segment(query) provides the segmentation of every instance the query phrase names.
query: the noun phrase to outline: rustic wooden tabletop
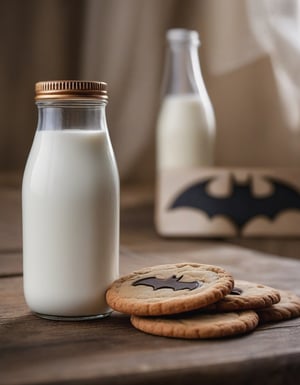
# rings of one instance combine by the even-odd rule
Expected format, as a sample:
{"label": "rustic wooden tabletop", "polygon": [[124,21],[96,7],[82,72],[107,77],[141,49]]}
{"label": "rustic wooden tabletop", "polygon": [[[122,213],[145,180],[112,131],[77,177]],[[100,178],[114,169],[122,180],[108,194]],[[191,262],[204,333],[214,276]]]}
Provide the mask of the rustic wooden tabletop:
{"label": "rustic wooden tabletop", "polygon": [[[273,384],[299,384],[300,372],[300,319],[265,325],[244,336],[226,339],[194,341],[151,336],[135,330],[131,325],[127,316],[115,313],[109,318],[97,321],[81,322],[60,322],[43,320],[31,314],[24,301],[22,287],[21,210],[20,184],[9,178],[0,177],[0,252],[0,385],[21,384],[145,384],[236,384]],[[214,240],[162,239],[154,231],[152,217],[153,208],[151,190],[126,187],[122,192],[121,228],[121,274],[137,268],[158,264],[185,261],[201,262],[223,266],[237,278],[252,280],[279,288],[292,290],[300,296],[300,240],[232,240],[227,242]]]}

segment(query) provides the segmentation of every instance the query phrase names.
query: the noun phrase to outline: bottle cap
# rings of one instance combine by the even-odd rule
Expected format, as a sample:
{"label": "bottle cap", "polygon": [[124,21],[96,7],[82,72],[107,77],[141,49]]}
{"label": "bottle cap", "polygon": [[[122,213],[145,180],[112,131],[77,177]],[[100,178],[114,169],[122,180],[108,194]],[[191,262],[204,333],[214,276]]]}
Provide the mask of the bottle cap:
{"label": "bottle cap", "polygon": [[35,83],[35,100],[58,99],[97,99],[106,100],[108,99],[107,88],[107,83],[98,81],[91,81],[69,80],[59,80],[57,81],[43,81]]}
{"label": "bottle cap", "polygon": [[199,34],[197,31],[193,30],[183,29],[177,28],[175,29],[169,29],[166,34],[167,40],[171,41],[186,42],[191,42],[199,45],[200,43]]}

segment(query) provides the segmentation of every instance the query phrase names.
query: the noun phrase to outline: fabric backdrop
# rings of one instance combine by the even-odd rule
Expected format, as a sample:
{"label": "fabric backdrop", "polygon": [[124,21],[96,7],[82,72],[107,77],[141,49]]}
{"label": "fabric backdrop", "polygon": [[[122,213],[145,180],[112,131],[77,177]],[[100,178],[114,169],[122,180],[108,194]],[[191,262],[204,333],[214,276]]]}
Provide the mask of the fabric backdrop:
{"label": "fabric backdrop", "polygon": [[199,30],[201,39],[200,56],[204,79],[215,110],[217,126],[216,164],[224,166],[300,166],[300,130],[289,130],[282,108],[270,55],[262,51],[252,60],[245,61],[240,65],[222,71],[222,65],[233,44],[227,45],[234,40],[235,53],[246,54],[251,49],[239,37],[246,24],[242,22],[247,16],[246,0],[227,0],[220,2],[213,0],[111,0],[1,0],[0,5],[0,170],[23,170],[35,130],[37,117],[34,101],[34,83],[39,80],[78,79],[102,80],[108,82],[110,99],[107,111],[110,133],[122,180],[154,180],[155,160],[155,124],[160,102],[160,86],[163,72],[166,29],[177,27]]}

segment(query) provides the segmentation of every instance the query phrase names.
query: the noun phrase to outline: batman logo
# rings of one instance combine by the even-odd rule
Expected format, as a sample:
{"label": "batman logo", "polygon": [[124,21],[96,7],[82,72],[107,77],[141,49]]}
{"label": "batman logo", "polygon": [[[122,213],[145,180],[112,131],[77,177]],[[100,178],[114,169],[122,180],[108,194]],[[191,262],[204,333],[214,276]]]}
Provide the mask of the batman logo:
{"label": "batman logo", "polygon": [[250,180],[245,183],[232,182],[232,191],[230,196],[226,197],[214,197],[207,193],[207,187],[213,178],[207,179],[199,183],[192,185],[174,199],[168,210],[176,209],[182,207],[189,207],[194,208],[203,212],[210,218],[217,216],[223,216],[227,217],[240,229],[250,220],[257,216],[264,216],[272,220],[280,213],[288,209],[300,209],[300,196],[299,192],[289,185],[272,178],[266,177],[265,180],[269,182],[273,187],[273,191],[268,197],[256,197],[252,194]]}
{"label": "batman logo", "polygon": [[164,279],[153,277],[149,277],[141,279],[138,280],[132,283],[133,286],[143,285],[152,287],[154,289],[152,290],[165,289],[172,289],[173,291],[184,290],[184,289],[193,290],[201,286],[203,284],[198,281],[187,282],[181,281],[180,281],[183,276],[182,274],[178,279],[175,275],[171,276],[171,277]]}
{"label": "batman logo", "polygon": [[237,287],[234,287],[230,293],[232,295],[241,295],[243,292],[243,290]]}

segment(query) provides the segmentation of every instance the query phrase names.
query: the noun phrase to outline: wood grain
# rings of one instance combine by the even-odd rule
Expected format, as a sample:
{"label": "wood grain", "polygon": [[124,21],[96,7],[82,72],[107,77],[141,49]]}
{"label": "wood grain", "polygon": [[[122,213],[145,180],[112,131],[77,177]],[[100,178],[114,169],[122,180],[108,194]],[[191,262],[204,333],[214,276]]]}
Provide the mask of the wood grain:
{"label": "wood grain", "polygon": [[[21,274],[22,269],[20,247],[21,238],[20,227],[20,197],[18,189],[10,188],[3,191],[0,188],[1,206],[6,213],[0,217],[0,228],[6,228],[6,235],[0,235],[0,384],[6,385],[53,384],[83,385],[98,384],[171,384],[244,385],[298,385],[300,374],[300,319],[261,326],[252,333],[241,337],[211,341],[191,341],[151,336],[135,330],[130,324],[128,316],[117,313],[103,320],[77,323],[47,321],[32,315],[24,301]],[[300,261],[285,257],[278,257],[218,240],[163,239],[155,233],[153,225],[153,207],[151,201],[151,192],[145,192],[142,196],[129,189],[123,193],[121,217],[121,252],[120,261],[122,274],[147,266],[164,263],[190,261],[220,265],[230,271],[236,278],[252,280],[283,289],[292,290],[300,295]],[[296,257],[298,250],[293,247],[293,252]],[[281,252],[286,247],[283,241]]]}
{"label": "wood grain", "polygon": [[[75,383],[92,383],[98,379],[100,383],[119,383],[119,376],[123,378],[122,383],[137,383],[135,376],[140,376],[148,383],[152,383],[164,377],[177,381],[177,377],[186,372],[185,384],[191,374],[204,377],[214,384],[218,379],[213,375],[213,371],[229,371],[239,378],[249,376],[254,382],[267,384],[272,382],[263,382],[258,377],[268,371],[271,381],[274,368],[281,381],[286,380],[294,381],[294,375],[299,374],[300,350],[299,338],[300,324],[299,319],[262,327],[247,336],[231,339],[212,341],[186,341],[150,336],[137,331],[130,325],[128,317],[115,312],[112,317],[99,321],[75,323],[54,322],[40,319],[29,313],[23,298],[21,277],[0,279],[1,306],[0,329],[0,370],[2,374],[0,383],[7,384],[51,383],[55,381],[68,384]],[[147,265],[149,255],[140,253],[139,259],[124,255],[122,259],[122,271]],[[280,261],[275,259],[273,269],[277,277],[283,278],[285,274],[281,270]],[[295,261],[289,261],[291,270],[300,264]],[[188,260],[194,260],[190,254]],[[269,262],[273,262],[273,258],[269,257]],[[294,285],[290,283],[289,288]]]}
{"label": "wood grain", "polygon": [[[241,379],[254,379],[253,371],[263,379],[260,383],[256,378],[256,384],[271,384],[273,380],[272,373],[276,369],[276,377],[282,383],[287,380],[294,381],[300,369],[299,319],[262,327],[247,336],[231,339],[212,341],[186,341],[150,336],[137,331],[130,325],[128,317],[114,312],[112,317],[99,321],[76,323],[53,322],[40,319],[30,314],[24,301],[22,291],[22,278],[0,278],[1,308],[0,326],[1,356],[0,367],[3,384],[42,384],[62,383],[67,384],[80,383],[84,384],[95,383],[97,379],[111,384],[125,384],[140,383],[153,383],[159,379],[167,378],[179,383],[178,375],[184,382],[201,375],[210,383],[219,383],[220,379],[215,373],[222,371],[222,383],[243,383]],[[251,277],[264,278],[265,283],[276,283],[281,287],[292,289],[299,292],[299,262],[266,256],[229,247],[223,250],[219,249],[198,251],[191,251],[184,255],[190,261],[202,260],[224,265],[240,277],[244,277],[250,273]],[[148,265],[150,257],[152,264],[170,262],[170,253],[157,254],[140,252],[121,256],[122,273]],[[183,257],[180,251],[171,258],[176,262]],[[234,373],[236,382],[231,382],[230,378]],[[265,382],[266,378],[265,371],[269,373],[269,381]]]}

